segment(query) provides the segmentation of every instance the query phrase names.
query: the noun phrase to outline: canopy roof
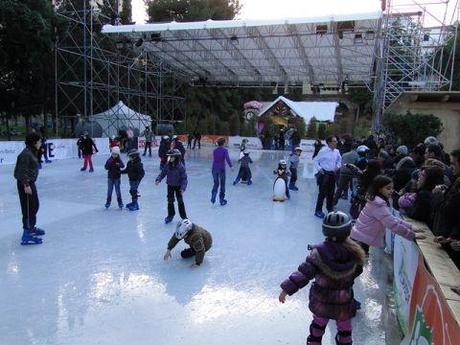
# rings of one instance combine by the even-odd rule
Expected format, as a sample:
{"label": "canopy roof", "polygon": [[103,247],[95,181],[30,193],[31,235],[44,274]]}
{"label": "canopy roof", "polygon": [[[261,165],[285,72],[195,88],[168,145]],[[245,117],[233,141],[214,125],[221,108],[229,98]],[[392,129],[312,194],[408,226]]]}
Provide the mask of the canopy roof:
{"label": "canopy roof", "polygon": [[307,125],[314,116],[318,121],[329,121],[333,122],[335,117],[336,109],[339,104],[336,102],[325,102],[297,101],[293,101],[286,98],[282,96],[280,96],[272,102],[264,106],[264,108],[260,110],[259,116],[262,116],[270,110],[275,105],[280,101],[281,101],[289,107],[294,115],[304,118]]}
{"label": "canopy roof", "polygon": [[98,122],[101,126],[105,135],[109,136],[116,135],[120,129],[126,130],[131,128],[135,133],[133,134],[138,135],[144,131],[145,127],[151,125],[151,118],[150,116],[139,113],[125,105],[121,100],[116,105],[101,113],[95,114],[90,116],[90,119]]}
{"label": "canopy roof", "polygon": [[112,26],[104,25],[102,32],[108,35],[115,35],[120,42],[129,41],[165,60],[169,65],[190,75],[194,80],[211,84],[238,85],[253,85],[257,86],[277,83],[291,85],[322,84],[340,87],[345,80],[369,83],[373,74],[373,67],[382,13],[378,12],[337,16],[329,16],[276,20],[246,20],[187,22],[176,22],[156,24],[143,24]]}

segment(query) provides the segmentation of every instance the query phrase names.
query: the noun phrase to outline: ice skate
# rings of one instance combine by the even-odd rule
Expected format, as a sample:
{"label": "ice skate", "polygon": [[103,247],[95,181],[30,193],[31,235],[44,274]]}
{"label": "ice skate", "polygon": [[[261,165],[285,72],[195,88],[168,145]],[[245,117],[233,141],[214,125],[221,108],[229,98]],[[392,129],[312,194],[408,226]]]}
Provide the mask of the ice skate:
{"label": "ice skate", "polygon": [[125,208],[129,209],[134,203],[135,202],[132,202],[127,204],[126,203]]}
{"label": "ice skate", "polygon": [[89,170],[90,173],[94,172],[94,170],[95,169],[91,168]]}
{"label": "ice skate", "polygon": [[105,208],[108,209],[111,205],[111,201],[109,200],[107,200],[105,204]]}
{"label": "ice skate", "polygon": [[126,207],[130,210],[128,211],[135,211],[139,210],[139,206],[137,202],[138,201],[134,202],[127,205],[131,205],[128,207],[128,206]]}
{"label": "ice skate", "polygon": [[165,224],[168,224],[172,222],[173,218],[172,216],[167,216],[164,221],[165,221]]}
{"label": "ice skate", "polygon": [[221,201],[220,199],[220,204],[221,206],[225,206],[227,204],[227,200],[223,199]]}
{"label": "ice skate", "polygon": [[86,169],[87,168],[83,167],[79,170],[82,171],[86,171]]}
{"label": "ice skate", "polygon": [[41,236],[45,235],[46,231],[37,227],[34,227],[31,232],[32,235],[35,236]]}
{"label": "ice skate", "polygon": [[216,201],[216,194],[214,193],[213,192],[211,198],[211,202],[213,205]]}
{"label": "ice skate", "polygon": [[29,245],[40,244],[42,243],[42,239],[38,237],[33,236],[31,232],[28,231],[30,230],[24,229],[23,235],[22,236],[21,245]]}

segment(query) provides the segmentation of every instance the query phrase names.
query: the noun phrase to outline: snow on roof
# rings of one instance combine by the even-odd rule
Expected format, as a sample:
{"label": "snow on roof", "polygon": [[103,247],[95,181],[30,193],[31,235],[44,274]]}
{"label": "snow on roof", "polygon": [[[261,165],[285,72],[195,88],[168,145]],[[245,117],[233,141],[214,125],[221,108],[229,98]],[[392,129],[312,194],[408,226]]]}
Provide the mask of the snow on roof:
{"label": "snow on roof", "polygon": [[267,86],[276,83],[301,87],[306,84],[322,84],[330,86],[340,87],[343,81],[370,83],[374,74],[373,68],[378,44],[382,15],[381,11],[358,14],[269,20],[237,20],[190,22],[179,22],[112,26],[106,24],[101,31],[122,42],[137,43],[138,48],[160,58],[173,68],[187,74],[192,82],[209,85],[254,86]]}
{"label": "snow on roof", "polygon": [[336,102],[321,102],[299,101],[301,102],[293,101],[288,99],[283,96],[279,96],[276,100],[268,104],[260,111],[259,116],[263,115],[278,102],[281,101],[285,103],[291,110],[295,115],[305,118],[304,119],[307,125],[314,116],[318,121],[334,121],[335,113],[337,108],[339,104]]}

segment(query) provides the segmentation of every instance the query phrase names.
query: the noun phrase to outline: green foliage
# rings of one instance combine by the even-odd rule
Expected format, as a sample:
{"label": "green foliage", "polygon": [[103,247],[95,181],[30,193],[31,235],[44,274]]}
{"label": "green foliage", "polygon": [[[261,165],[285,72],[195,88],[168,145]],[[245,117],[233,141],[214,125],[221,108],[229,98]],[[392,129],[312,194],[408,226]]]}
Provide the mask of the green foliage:
{"label": "green foliage", "polygon": [[132,0],[124,0],[122,6],[122,10],[120,13],[120,19],[122,24],[127,24],[131,22],[132,22],[132,3],[131,5]]}
{"label": "green foliage", "polygon": [[202,21],[210,19],[215,20],[226,20],[233,19],[239,13],[241,6],[238,0],[144,0],[147,7],[147,11],[149,18],[149,22],[169,22],[174,20],[178,22],[197,21]]}
{"label": "green foliage", "polygon": [[323,140],[326,139],[327,135],[327,127],[325,123],[320,123],[318,126],[318,130],[317,134],[319,139]]}
{"label": "green foliage", "polygon": [[310,139],[316,139],[317,137],[317,120],[314,116],[310,121],[308,125],[306,133],[306,137]]}
{"label": "green foliage", "polygon": [[428,136],[437,136],[442,132],[443,128],[441,120],[432,114],[428,115],[422,114],[413,114],[409,111],[405,114],[386,114],[383,120],[384,128],[400,140],[401,143],[412,147],[421,142]]}
{"label": "green foliage", "polygon": [[297,130],[298,133],[301,138],[305,138],[306,132],[306,127],[305,120],[301,117],[295,117],[290,120],[289,123],[294,125]]}
{"label": "green foliage", "polygon": [[62,28],[62,24],[55,15],[51,2],[47,0],[1,0],[0,5],[0,111],[4,111],[9,114],[20,113],[46,113],[46,108],[51,109],[53,105],[54,79],[54,65],[49,61],[53,61],[53,52],[56,28],[59,33]]}
{"label": "green foliage", "polygon": [[231,135],[235,136],[240,134],[241,126],[240,118],[238,114],[239,113],[235,113],[231,116],[230,120],[229,125],[230,136]]}

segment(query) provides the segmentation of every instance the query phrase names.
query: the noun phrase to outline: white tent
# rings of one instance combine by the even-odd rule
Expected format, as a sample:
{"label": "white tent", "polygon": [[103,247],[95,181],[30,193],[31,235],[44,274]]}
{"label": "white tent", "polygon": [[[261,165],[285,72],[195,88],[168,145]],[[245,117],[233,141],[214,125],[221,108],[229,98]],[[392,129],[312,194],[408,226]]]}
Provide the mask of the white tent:
{"label": "white tent", "polygon": [[108,136],[117,135],[120,129],[126,130],[129,129],[133,130],[134,134],[138,135],[144,131],[145,127],[151,125],[151,117],[137,112],[127,106],[120,100],[115,106],[101,113],[90,116],[90,120],[93,120],[100,124],[103,130],[104,134]]}
{"label": "white tent", "polygon": [[336,102],[323,102],[297,101],[293,101],[281,96],[274,100],[273,102],[269,103],[262,108],[259,114],[260,117],[265,114],[269,110],[277,103],[280,101],[284,102],[291,110],[294,115],[304,118],[307,125],[314,116],[318,121],[329,121],[333,122],[337,106],[340,105]]}

